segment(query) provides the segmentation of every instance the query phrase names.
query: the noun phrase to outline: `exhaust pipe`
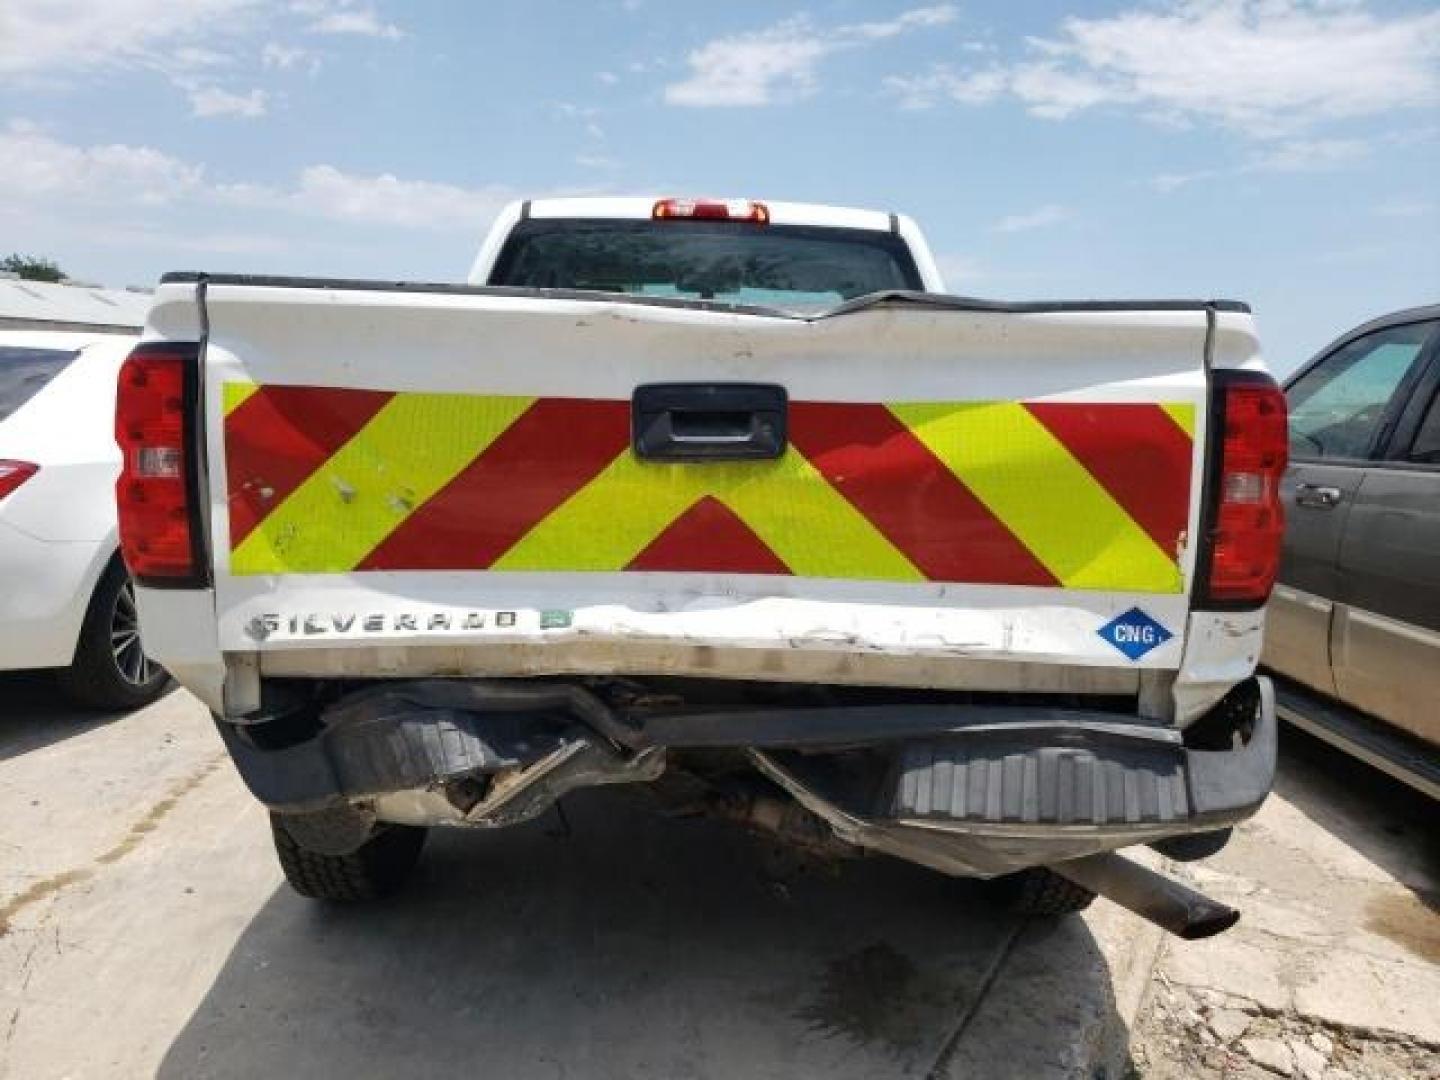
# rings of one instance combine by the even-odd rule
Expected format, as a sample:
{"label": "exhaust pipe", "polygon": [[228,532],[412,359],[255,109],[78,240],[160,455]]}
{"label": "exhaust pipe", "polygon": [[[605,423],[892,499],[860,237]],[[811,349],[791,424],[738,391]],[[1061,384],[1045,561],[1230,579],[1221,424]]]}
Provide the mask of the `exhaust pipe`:
{"label": "exhaust pipe", "polygon": [[1108,852],[1053,864],[1051,870],[1081,886],[1107,898],[1185,940],[1199,940],[1219,934],[1235,925],[1241,915],[1237,910],[1210,898],[1173,879],[1153,871],[1114,852]]}

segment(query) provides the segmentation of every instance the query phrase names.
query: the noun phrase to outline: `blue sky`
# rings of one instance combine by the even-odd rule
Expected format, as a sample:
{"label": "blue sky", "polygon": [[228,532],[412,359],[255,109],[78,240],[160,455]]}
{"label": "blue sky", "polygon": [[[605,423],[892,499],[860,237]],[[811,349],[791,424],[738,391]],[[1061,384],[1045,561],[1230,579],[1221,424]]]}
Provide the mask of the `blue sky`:
{"label": "blue sky", "polygon": [[1253,302],[1273,367],[1284,372],[1346,327],[1388,309],[1440,299],[1440,11],[1434,3],[1345,0],[1131,0],[1117,4],[860,2],[764,3],[334,0],[8,0],[0,9],[0,248],[53,256],[74,276],[114,284],[146,283],[168,268],[460,280],[492,212],[510,197],[577,192],[758,196],[905,210],[921,221],[956,293],[996,297],[1229,296]]}

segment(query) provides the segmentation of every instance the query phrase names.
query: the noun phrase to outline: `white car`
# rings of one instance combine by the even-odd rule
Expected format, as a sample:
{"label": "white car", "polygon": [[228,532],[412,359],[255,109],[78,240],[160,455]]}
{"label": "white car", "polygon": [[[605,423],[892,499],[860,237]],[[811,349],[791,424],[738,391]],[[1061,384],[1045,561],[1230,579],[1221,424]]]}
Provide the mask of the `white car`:
{"label": "white car", "polygon": [[121,463],[112,428],[117,371],[134,343],[129,335],[35,331],[0,331],[0,670],[56,669],[64,691],[80,703],[102,707],[135,707],[156,698],[168,684],[166,672],[146,656],[139,635],[133,584],[119,556],[114,487]]}

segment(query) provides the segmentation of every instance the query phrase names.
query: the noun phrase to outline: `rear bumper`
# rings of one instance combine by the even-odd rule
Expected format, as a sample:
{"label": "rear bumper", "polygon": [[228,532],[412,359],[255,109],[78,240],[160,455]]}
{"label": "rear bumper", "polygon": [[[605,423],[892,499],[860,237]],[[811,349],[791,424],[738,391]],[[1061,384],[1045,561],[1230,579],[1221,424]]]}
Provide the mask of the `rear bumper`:
{"label": "rear bumper", "polygon": [[[314,737],[277,750],[257,747],[250,727],[219,726],[231,754],[251,791],[273,809],[305,813],[402,792],[444,792],[453,785],[490,776],[517,782],[583,743],[591,766],[608,754],[616,766],[605,776],[649,779],[665,754],[721,748],[747,752],[758,769],[854,844],[886,850],[915,844],[948,851],[939,870],[984,875],[1231,825],[1253,814],[1271,789],[1276,761],[1276,713],[1269,680],[1254,679],[1236,688],[1221,706],[1237,733],[1226,750],[1188,747],[1176,731],[1103,713],[1008,706],[947,705],[672,714],[611,730],[564,705],[569,688],[522,708],[509,698],[487,698],[484,711],[466,703],[466,683],[424,683],[370,692],[335,713]],[[826,749],[872,747],[889,766],[872,782],[859,784],[827,767]],[[453,820],[483,824],[458,809]],[[647,768],[625,770],[643,754]]]}

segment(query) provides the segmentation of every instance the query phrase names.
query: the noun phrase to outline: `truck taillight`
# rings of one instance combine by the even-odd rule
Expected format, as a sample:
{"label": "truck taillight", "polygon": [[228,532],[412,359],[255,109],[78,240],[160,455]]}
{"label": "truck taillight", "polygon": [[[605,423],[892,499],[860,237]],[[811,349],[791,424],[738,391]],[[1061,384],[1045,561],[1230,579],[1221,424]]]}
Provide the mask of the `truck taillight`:
{"label": "truck taillight", "polygon": [[725,200],[668,198],[657,201],[653,206],[652,217],[657,220],[674,219],[685,219],[718,220],[767,224],[770,219],[769,209],[764,203],[740,199]]}
{"label": "truck taillight", "polygon": [[189,412],[198,349],[192,344],[165,343],[137,346],[121,368],[117,392],[115,434],[122,456],[122,472],[115,485],[122,556],[131,573],[143,583],[162,585],[194,584],[200,576],[191,456]]}
{"label": "truck taillight", "polygon": [[1278,569],[1284,530],[1284,515],[1280,489],[1288,454],[1287,411],[1285,395],[1269,376],[1256,372],[1218,371],[1214,379],[1216,406],[1213,414],[1219,422],[1211,437],[1219,440],[1205,540],[1208,562],[1204,569],[1201,606],[1207,601],[1222,606],[1254,606],[1268,600]]}
{"label": "truck taillight", "polygon": [[38,471],[38,466],[30,462],[4,459],[0,459],[0,499],[4,499],[16,490]]}

